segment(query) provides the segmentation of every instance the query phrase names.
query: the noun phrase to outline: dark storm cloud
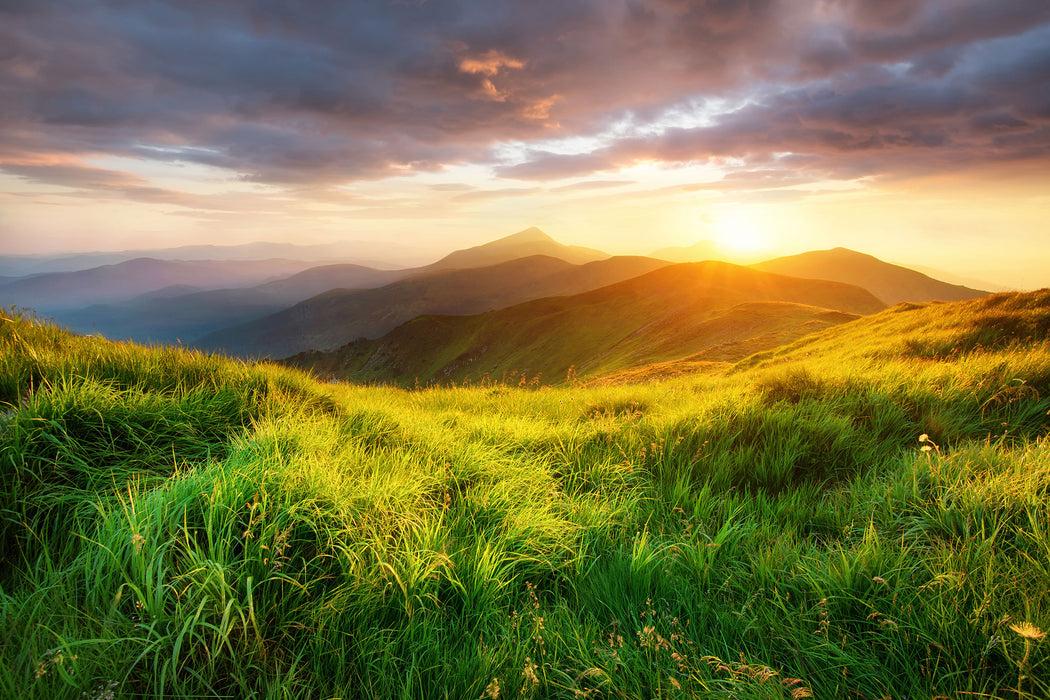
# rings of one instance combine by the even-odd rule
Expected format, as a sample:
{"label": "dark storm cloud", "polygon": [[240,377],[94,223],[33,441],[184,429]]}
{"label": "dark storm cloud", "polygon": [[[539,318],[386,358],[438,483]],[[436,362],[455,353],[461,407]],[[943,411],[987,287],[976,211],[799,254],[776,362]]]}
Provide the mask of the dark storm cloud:
{"label": "dark storm cloud", "polygon": [[879,60],[905,60],[925,52],[966,44],[990,37],[1014,35],[1030,29],[1035,22],[1046,22],[1049,10],[1045,0],[947,0],[924,2],[873,2],[869,0],[852,0],[854,25],[848,30],[851,43],[861,58]]}
{"label": "dark storm cloud", "polygon": [[[504,176],[531,179],[579,176],[655,159],[667,162],[724,162],[729,159],[767,160],[772,166],[810,173],[810,178],[919,174],[1045,157],[1050,150],[1050,25],[1045,24],[1015,36],[989,39],[960,49],[951,69],[937,79],[923,79],[906,65],[855,64],[855,68],[797,85],[769,85],[746,106],[718,117],[713,124],[692,128],[669,128],[657,135],[620,138],[588,154],[569,156],[533,151],[527,161],[499,169]],[[772,155],[787,153],[797,156],[789,161]]]}
{"label": "dark storm cloud", "polygon": [[[489,163],[504,177],[541,180],[608,171],[642,160],[690,161],[745,159],[750,172],[793,166],[820,175],[873,175],[1023,158],[1046,152],[1050,107],[1050,4],[1042,0],[825,0],[535,0],[525,1],[458,0],[289,3],[265,0],[123,2],[0,2],[0,168],[26,178],[63,185],[72,174],[46,165],[48,160],[110,155],[199,163],[228,169],[244,179],[266,183],[327,184],[444,167],[461,162]],[[659,126],[661,117],[674,109],[687,112],[710,96],[745,105],[700,127]],[[545,139],[614,133],[593,153],[558,155],[542,144]],[[490,148],[507,141],[525,144],[527,159],[514,165],[492,160]],[[113,181],[81,184],[108,192],[123,191]],[[655,128],[614,130],[623,122]],[[809,158],[788,163],[785,152]],[[746,181],[785,181],[771,175]]]}

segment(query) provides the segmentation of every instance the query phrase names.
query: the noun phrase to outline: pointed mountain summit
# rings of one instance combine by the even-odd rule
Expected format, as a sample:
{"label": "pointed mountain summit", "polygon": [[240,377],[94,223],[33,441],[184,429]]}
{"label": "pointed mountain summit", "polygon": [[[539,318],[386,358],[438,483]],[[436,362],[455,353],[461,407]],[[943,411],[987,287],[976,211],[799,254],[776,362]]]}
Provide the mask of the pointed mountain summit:
{"label": "pointed mountain summit", "polygon": [[531,227],[519,232],[482,245],[455,251],[427,268],[429,270],[461,269],[493,265],[520,258],[541,255],[552,257],[577,265],[609,258],[611,256],[603,251],[577,246],[570,246],[559,243],[537,227]]}
{"label": "pointed mountain summit", "polygon": [[754,269],[797,277],[842,282],[859,286],[868,290],[883,302],[892,305],[902,302],[959,301],[985,296],[988,292],[958,285],[948,284],[906,267],[890,264],[873,256],[841,247],[828,250],[812,251],[796,255],[778,258],[751,265]]}
{"label": "pointed mountain summit", "polygon": [[495,246],[502,245],[515,245],[534,242],[551,243],[557,243],[554,239],[537,227],[533,226],[519,232],[501,238],[491,242],[489,245]]}

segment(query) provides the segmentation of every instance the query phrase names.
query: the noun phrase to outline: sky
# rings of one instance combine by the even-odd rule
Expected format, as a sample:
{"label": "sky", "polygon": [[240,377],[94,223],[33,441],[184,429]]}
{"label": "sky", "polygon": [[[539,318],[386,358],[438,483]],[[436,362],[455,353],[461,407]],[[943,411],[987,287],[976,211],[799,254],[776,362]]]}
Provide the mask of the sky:
{"label": "sky", "polygon": [[1050,3],[1045,0],[227,0],[0,0],[0,246],[8,253],[138,249],[205,243],[358,241],[364,251],[423,261],[536,225],[561,242],[632,255],[712,239],[738,258],[764,257],[839,246],[1015,288],[1050,287]]}

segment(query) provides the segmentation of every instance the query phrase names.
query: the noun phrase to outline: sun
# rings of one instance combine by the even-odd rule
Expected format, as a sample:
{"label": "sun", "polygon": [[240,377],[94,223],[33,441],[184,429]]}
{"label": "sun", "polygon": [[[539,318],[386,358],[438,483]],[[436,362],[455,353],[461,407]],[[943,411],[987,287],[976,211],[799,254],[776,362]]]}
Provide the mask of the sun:
{"label": "sun", "polygon": [[718,214],[714,223],[715,239],[729,253],[741,256],[752,256],[768,250],[769,242],[762,225],[752,211],[740,208],[732,208]]}

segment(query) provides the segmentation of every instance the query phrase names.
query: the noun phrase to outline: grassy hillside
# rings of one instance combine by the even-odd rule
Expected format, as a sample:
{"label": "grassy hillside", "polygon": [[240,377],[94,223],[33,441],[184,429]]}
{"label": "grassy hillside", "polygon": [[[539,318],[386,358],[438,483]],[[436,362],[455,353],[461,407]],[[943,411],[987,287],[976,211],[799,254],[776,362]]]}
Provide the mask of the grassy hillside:
{"label": "grassy hillside", "polygon": [[376,289],[334,290],[302,302],[286,310],[243,324],[209,334],[195,343],[199,347],[242,356],[264,356],[281,357],[309,349],[331,349],[361,337],[376,337],[419,315],[436,313],[449,314],[475,313],[554,294],[570,294],[603,286],[665,266],[667,262],[641,257],[617,257],[578,266],[551,256],[537,255],[485,267],[421,273]]}
{"label": "grassy hillside", "polygon": [[884,307],[869,292],[848,285],[772,275],[725,263],[710,262],[669,266],[629,280],[574,296],[542,299],[474,316],[426,316],[414,319],[376,340],[359,340],[331,353],[308,352],[289,358],[284,362],[326,376],[412,385],[418,382],[482,382],[512,374],[555,384],[571,374],[582,377],[690,356],[695,360],[734,361],[809,333]]}
{"label": "grassy hillside", "polygon": [[899,306],[737,365],[733,371],[627,386],[527,390],[504,386],[410,391],[313,383],[290,370],[75,337],[19,317],[0,320],[0,468],[2,472],[0,592],[0,697],[31,698],[131,697],[782,698],[1043,698],[1050,690],[1050,548],[1050,437],[1050,291],[947,305]]}
{"label": "grassy hillside", "polygon": [[[933,302],[923,305],[906,303],[897,305],[880,314],[868,317],[830,333],[817,334],[768,352],[756,354],[740,364],[741,368],[772,365],[798,360],[811,354],[834,356],[850,363],[878,364],[888,358],[904,358],[923,364],[956,360],[993,351],[997,352],[1033,344],[1038,347],[1050,337],[1050,291],[1044,289],[1030,293],[1000,293],[968,301],[952,303]],[[871,343],[873,337],[880,338],[881,342]]]}
{"label": "grassy hillside", "polygon": [[986,296],[988,292],[940,281],[915,270],[885,262],[873,256],[842,248],[812,251],[753,264],[755,269],[791,276],[845,282],[863,287],[889,305],[905,302],[918,303],[937,300],[944,301],[958,301]]}

